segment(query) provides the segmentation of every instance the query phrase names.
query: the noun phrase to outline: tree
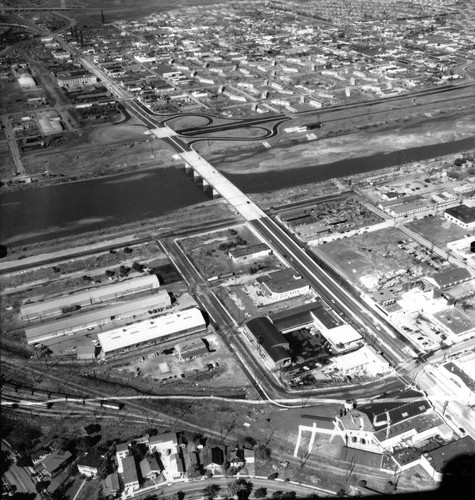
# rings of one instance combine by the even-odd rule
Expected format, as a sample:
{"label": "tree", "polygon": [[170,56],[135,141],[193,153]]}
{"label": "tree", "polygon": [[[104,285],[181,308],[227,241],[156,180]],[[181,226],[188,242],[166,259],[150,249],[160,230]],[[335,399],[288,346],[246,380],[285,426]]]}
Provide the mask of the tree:
{"label": "tree", "polygon": [[282,490],[278,490],[276,491],[272,494],[272,498],[275,499],[281,499],[283,494],[283,492]]}
{"label": "tree", "polygon": [[263,487],[256,489],[254,493],[254,497],[257,498],[262,498],[266,497],[267,493],[267,489]]}
{"label": "tree", "polygon": [[210,484],[204,488],[203,493],[208,500],[212,500],[217,496],[220,489],[220,486],[217,484]]}
{"label": "tree", "polygon": [[255,458],[260,460],[267,461],[270,459],[271,453],[270,449],[264,446],[265,445],[261,445],[255,448]]}
{"label": "tree", "polygon": [[288,492],[284,492],[281,498],[283,500],[295,500],[296,498],[296,492],[294,491],[286,491]]}
{"label": "tree", "polygon": [[3,475],[10,467],[13,463],[13,459],[10,457],[9,453],[8,453],[4,449],[0,450],[0,476],[4,476]]}
{"label": "tree", "polygon": [[237,495],[239,500],[247,500],[253,488],[253,484],[249,481],[243,478],[240,478],[235,481],[229,484],[229,491],[231,495]]}

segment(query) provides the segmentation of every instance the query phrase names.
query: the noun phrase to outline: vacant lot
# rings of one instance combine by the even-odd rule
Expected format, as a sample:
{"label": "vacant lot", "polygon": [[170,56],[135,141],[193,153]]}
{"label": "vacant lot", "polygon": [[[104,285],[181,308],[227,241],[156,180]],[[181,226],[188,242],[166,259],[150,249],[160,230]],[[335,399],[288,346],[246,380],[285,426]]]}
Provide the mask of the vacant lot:
{"label": "vacant lot", "polygon": [[316,251],[338,268],[348,278],[368,291],[375,291],[388,284],[395,276],[400,275],[414,277],[418,277],[424,274],[430,269],[427,265],[418,263],[411,255],[398,247],[398,242],[408,238],[400,230],[389,228],[321,245]]}
{"label": "vacant lot", "polygon": [[269,271],[276,266],[276,258],[272,255],[264,256],[257,259],[253,258],[241,263],[236,263],[229,255],[230,250],[252,246],[261,243],[257,236],[253,233],[244,225],[240,225],[229,229],[195,236],[181,240],[180,244],[189,259],[204,278],[208,278],[229,273],[241,274],[249,272],[250,266],[261,266],[260,270],[264,269]]}
{"label": "vacant lot", "polygon": [[429,217],[416,220],[407,224],[408,228],[418,233],[425,238],[441,248],[445,248],[448,242],[454,241],[462,238],[467,235],[471,235],[475,234],[475,231],[467,231],[441,217],[428,216]]}

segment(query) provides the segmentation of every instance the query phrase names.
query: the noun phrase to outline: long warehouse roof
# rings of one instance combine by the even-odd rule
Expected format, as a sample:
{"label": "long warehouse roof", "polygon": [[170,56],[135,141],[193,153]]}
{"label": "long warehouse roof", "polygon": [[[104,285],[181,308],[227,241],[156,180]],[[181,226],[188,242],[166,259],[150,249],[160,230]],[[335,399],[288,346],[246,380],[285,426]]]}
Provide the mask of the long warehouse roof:
{"label": "long warehouse roof", "polygon": [[28,343],[34,342],[38,338],[63,330],[69,330],[73,331],[82,325],[90,325],[110,317],[115,316],[119,317],[139,311],[144,310],[164,307],[170,303],[170,299],[167,291],[162,289],[155,294],[131,301],[127,301],[107,307],[55,320],[42,323],[25,328],[25,333]]}
{"label": "long warehouse roof", "polygon": [[192,308],[172,314],[161,316],[156,318],[106,332],[100,333],[97,336],[103,351],[105,353],[128,347],[132,345],[150,341],[162,337],[190,329],[207,326],[201,311],[197,308]]}
{"label": "long warehouse roof", "polygon": [[90,301],[99,300],[103,297],[114,295],[119,295],[127,293],[132,289],[136,289],[142,287],[146,288],[159,286],[158,278],[154,275],[146,275],[126,280],[121,282],[89,289],[79,292],[48,299],[30,304],[25,304],[21,306],[20,311],[22,317],[27,317],[36,314],[40,315],[46,310],[48,306],[56,308],[68,307],[68,306],[81,303],[85,301]]}

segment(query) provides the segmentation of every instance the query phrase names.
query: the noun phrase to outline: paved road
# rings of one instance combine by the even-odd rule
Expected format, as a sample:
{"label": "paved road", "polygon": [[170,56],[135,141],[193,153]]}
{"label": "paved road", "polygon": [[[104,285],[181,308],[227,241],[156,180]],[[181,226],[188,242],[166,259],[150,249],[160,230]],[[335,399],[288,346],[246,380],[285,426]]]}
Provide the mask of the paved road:
{"label": "paved road", "polygon": [[4,127],[6,137],[11,153],[13,159],[15,164],[17,174],[22,176],[26,175],[26,171],[21,161],[19,148],[18,147],[14,132],[12,127],[10,121],[6,115],[4,115],[0,118]]}

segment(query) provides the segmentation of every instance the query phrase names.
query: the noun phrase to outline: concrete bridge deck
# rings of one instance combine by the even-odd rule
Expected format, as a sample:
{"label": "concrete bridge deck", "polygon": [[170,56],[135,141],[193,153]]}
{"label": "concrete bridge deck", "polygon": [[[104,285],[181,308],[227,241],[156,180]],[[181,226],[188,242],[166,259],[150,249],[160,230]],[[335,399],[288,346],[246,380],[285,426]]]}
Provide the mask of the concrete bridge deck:
{"label": "concrete bridge deck", "polygon": [[235,186],[223,175],[218,171],[198,153],[194,151],[186,151],[177,154],[184,160],[187,165],[192,168],[197,175],[202,178],[204,182],[210,186],[238,212],[248,221],[254,220],[266,217],[266,215],[254,202]]}

